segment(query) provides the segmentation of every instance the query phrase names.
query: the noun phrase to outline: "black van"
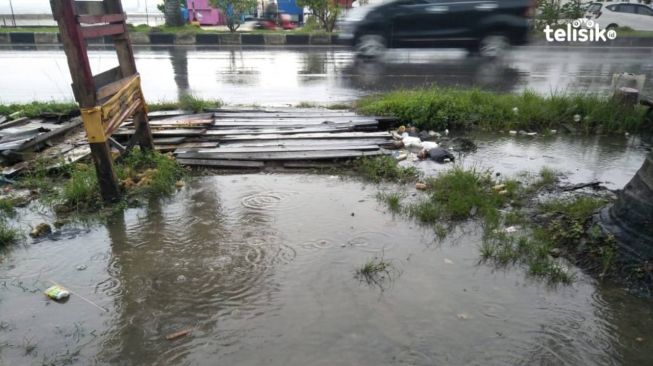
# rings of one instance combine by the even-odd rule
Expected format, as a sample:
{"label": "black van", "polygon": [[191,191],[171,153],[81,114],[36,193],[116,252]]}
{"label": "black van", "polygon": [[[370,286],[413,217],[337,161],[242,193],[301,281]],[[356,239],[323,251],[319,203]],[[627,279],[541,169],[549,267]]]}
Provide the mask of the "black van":
{"label": "black van", "polygon": [[519,45],[527,42],[531,19],[535,10],[535,0],[391,0],[384,2],[351,9],[339,23],[340,32],[339,37],[340,42],[354,46],[359,56],[374,57],[381,55],[387,48],[409,48],[422,47],[445,48],[463,48],[486,57],[497,57],[512,45]]}

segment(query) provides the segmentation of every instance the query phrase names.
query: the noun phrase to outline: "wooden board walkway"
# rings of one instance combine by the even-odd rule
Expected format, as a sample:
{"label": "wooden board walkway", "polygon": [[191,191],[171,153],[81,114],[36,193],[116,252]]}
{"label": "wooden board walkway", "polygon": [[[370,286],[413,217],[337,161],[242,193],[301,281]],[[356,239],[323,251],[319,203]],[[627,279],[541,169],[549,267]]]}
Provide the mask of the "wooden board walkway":
{"label": "wooden board walkway", "polygon": [[[209,113],[192,114],[182,111],[156,112],[150,114],[150,125],[157,150],[173,152],[179,162],[184,165],[243,169],[259,169],[271,166],[286,166],[290,168],[320,166],[365,156],[372,156],[389,153],[384,148],[392,145],[392,136],[379,125],[385,126],[390,120],[386,117],[382,118],[358,115],[353,112],[322,109],[275,108],[261,109],[232,108],[213,110]],[[113,135],[126,139],[134,133],[133,125],[126,124]]]}

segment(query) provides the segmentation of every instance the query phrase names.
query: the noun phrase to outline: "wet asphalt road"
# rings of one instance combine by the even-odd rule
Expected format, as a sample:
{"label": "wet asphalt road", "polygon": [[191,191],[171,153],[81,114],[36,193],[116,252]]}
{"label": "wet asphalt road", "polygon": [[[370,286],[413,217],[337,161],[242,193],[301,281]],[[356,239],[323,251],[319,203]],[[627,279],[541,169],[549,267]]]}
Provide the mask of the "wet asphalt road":
{"label": "wet asphalt road", "polygon": [[[381,62],[360,62],[347,48],[202,48],[200,47],[136,47],[137,66],[142,75],[146,98],[151,101],[175,100],[184,91],[205,98],[218,98],[230,104],[287,105],[303,102],[330,103],[349,101],[374,92],[429,85],[471,86],[500,91],[518,91],[529,89],[541,94],[587,92],[608,93],[613,73],[628,72],[647,75],[646,93],[653,95],[653,48],[565,47],[548,47],[532,46],[517,48],[501,62],[493,62],[467,57],[464,52],[453,50],[399,50],[391,52]],[[0,102],[26,102],[34,100],[72,100],[68,68],[64,53],[57,47],[21,48],[0,48]],[[113,50],[94,48],[90,53],[93,72],[98,73],[118,65]]]}

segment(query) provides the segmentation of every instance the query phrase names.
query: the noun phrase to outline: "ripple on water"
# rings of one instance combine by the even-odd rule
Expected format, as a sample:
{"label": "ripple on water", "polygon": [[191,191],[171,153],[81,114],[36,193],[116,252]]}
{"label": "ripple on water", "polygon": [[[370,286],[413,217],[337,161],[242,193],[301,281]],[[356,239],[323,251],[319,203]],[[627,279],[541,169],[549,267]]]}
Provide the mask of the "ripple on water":
{"label": "ripple on water", "polygon": [[267,211],[286,210],[293,209],[299,206],[300,202],[297,200],[289,200],[290,197],[296,196],[298,192],[287,191],[283,192],[277,191],[269,191],[265,192],[259,192],[248,195],[241,199],[241,205],[249,209],[259,211]]}
{"label": "ripple on water", "polygon": [[371,252],[377,252],[394,248],[398,239],[400,238],[393,238],[390,233],[378,231],[365,231],[361,232],[356,232],[350,236],[346,243],[349,246],[361,249],[361,250]]}

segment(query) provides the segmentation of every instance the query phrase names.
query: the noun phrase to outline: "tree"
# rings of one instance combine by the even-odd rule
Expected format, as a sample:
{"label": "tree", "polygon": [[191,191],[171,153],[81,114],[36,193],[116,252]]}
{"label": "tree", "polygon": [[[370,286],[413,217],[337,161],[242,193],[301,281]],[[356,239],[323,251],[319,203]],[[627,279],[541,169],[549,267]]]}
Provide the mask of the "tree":
{"label": "tree", "polygon": [[602,226],[614,235],[622,244],[622,248],[625,249],[624,254],[637,258],[646,260],[653,257],[653,152],[649,152],[643,164],[623,190],[619,192],[617,200],[614,204],[603,209],[599,216]]}
{"label": "tree", "polygon": [[297,0],[297,5],[300,7],[308,7],[311,13],[319,22],[324,30],[330,33],[335,27],[338,16],[340,15],[341,9],[335,0]]}
{"label": "tree", "polygon": [[180,6],[185,2],[182,0],[164,0],[164,4],[157,5],[157,8],[164,13],[165,19],[165,24],[168,26],[181,26],[184,24],[183,19],[181,13]]}
{"label": "tree", "polygon": [[239,27],[241,23],[241,16],[255,8],[258,4],[257,0],[211,0],[211,5],[221,10],[227,20],[227,26],[230,32],[235,32]]}

